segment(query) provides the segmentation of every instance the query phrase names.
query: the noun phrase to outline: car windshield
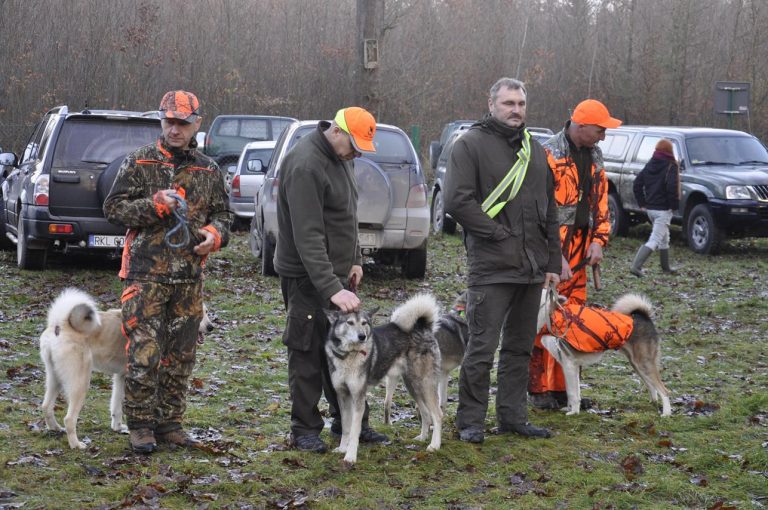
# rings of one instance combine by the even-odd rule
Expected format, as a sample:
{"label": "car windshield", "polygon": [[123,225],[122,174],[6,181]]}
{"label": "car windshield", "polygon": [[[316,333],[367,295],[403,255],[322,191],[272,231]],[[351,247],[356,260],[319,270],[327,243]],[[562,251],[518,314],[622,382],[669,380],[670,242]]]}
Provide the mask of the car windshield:
{"label": "car windshield", "polygon": [[115,120],[109,119],[92,118],[88,119],[72,119],[64,122],[56,146],[52,164],[53,168],[62,168],[74,166],[83,166],[83,163],[89,163],[97,167],[104,167],[119,157],[124,157],[128,152],[153,142],[160,136],[161,130],[159,122]]}
{"label": "car windshield", "polygon": [[757,139],[745,136],[712,136],[704,137],[687,138],[686,142],[689,159],[693,165],[738,165],[768,163],[768,151]]}
{"label": "car windshield", "polygon": [[252,149],[247,152],[241,170],[242,173],[256,174],[261,172],[250,171],[248,167],[248,162],[254,160],[261,160],[262,164],[261,174],[268,166],[274,149],[270,148],[260,148],[258,149]]}

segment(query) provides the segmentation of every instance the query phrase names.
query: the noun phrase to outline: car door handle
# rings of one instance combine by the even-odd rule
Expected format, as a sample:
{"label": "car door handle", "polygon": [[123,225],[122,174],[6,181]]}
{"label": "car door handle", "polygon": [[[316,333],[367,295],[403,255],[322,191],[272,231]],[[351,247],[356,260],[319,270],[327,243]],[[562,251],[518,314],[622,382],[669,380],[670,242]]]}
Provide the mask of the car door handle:
{"label": "car door handle", "polygon": [[80,183],[80,175],[65,175],[53,174],[53,182],[72,183]]}

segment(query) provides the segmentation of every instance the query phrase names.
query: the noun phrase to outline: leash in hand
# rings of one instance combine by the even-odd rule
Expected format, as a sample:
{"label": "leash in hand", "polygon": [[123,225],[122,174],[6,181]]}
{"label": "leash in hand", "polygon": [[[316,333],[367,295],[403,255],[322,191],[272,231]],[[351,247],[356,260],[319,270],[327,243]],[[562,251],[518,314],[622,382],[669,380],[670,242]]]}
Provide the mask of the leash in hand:
{"label": "leash in hand", "polygon": [[[187,203],[183,197],[176,193],[169,193],[167,196],[177,201],[177,207],[173,210],[173,214],[176,216],[177,224],[165,234],[165,244],[171,248],[177,249],[188,245],[190,240],[190,235],[187,216],[188,214],[188,207]],[[182,240],[175,243],[170,239],[180,232],[181,232]]]}

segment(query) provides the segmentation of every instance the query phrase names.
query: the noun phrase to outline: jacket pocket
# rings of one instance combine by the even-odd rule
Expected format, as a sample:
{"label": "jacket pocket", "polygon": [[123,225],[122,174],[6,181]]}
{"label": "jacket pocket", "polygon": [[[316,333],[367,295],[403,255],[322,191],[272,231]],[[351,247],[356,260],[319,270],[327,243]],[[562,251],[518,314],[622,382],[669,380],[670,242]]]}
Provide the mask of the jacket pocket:
{"label": "jacket pocket", "polygon": [[485,318],[483,317],[481,304],[485,301],[486,296],[484,292],[482,292],[471,290],[467,290],[467,324],[472,334],[479,335],[483,333],[485,329]]}

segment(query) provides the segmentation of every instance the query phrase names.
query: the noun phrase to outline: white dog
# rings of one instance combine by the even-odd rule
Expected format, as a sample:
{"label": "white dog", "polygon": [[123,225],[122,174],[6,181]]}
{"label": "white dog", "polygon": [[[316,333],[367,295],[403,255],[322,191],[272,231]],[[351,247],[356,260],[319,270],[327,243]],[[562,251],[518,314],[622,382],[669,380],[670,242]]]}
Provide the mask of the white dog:
{"label": "white dog", "polygon": [[[91,296],[77,289],[70,288],[64,290],[51,305],[48,313],[47,326],[40,338],[40,354],[46,370],[46,389],[42,409],[47,427],[50,431],[65,431],[70,447],[83,449],[87,446],[78,439],[76,429],[77,420],[85,401],[92,370],[113,375],[111,405],[111,428],[118,432],[127,433],[127,427],[123,422],[122,406],[124,398],[124,389],[127,366],[126,340],[121,331],[121,310],[116,309],[100,312]],[[59,425],[54,415],[54,405],[59,393],[63,393],[68,403],[67,413],[64,418],[65,429]],[[204,331],[211,331],[213,326],[204,307],[204,315],[199,329],[201,339]]]}
{"label": "white dog", "polygon": [[[671,416],[669,393],[661,378],[660,371],[660,340],[652,319],[653,307],[646,297],[635,294],[624,294],[613,304],[612,311],[631,316],[633,320],[633,329],[629,338],[620,349],[630,362],[636,372],[647,386],[655,403],[660,398],[662,402],[662,416]],[[544,335],[541,340],[543,345],[561,365],[564,372],[568,402],[567,415],[579,414],[580,408],[581,396],[580,387],[580,367],[598,363],[606,352],[582,352],[573,348],[563,339],[548,335]],[[544,326],[557,305],[558,299],[551,290],[543,289],[538,319],[538,329]]]}

